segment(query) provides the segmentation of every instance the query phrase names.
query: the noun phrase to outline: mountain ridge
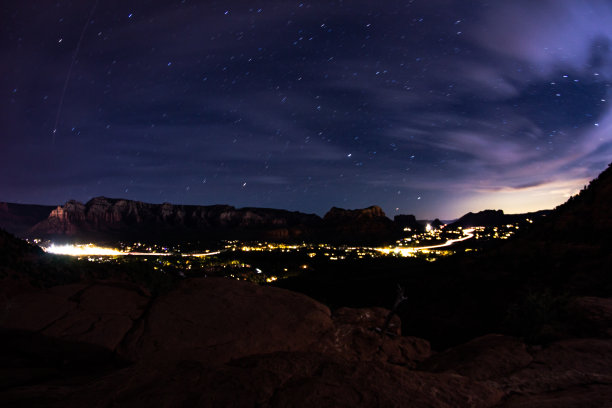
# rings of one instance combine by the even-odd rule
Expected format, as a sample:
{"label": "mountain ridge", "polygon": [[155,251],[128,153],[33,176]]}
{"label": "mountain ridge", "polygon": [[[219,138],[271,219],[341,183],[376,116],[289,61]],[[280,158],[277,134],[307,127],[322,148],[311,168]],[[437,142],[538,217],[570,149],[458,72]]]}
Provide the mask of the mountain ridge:
{"label": "mountain ridge", "polygon": [[165,203],[153,204],[117,198],[96,197],[84,203],[72,200],[51,210],[47,218],[33,225],[24,233],[25,237],[106,241],[112,240],[143,239],[162,241],[187,241],[191,240],[210,241],[225,239],[288,241],[307,240],[334,240],[345,243],[370,243],[391,242],[396,239],[400,231],[379,206],[372,206],[364,209],[348,210],[334,207],[323,217],[314,214],[278,209],[250,207],[238,208],[228,205],[197,206]]}
{"label": "mountain ridge", "polygon": [[474,213],[469,212],[450,224],[450,228],[457,227],[462,227],[462,228],[478,226],[495,226],[505,224],[512,224],[521,222],[525,222],[527,217],[533,221],[538,220],[547,216],[552,213],[553,210],[541,210],[533,212],[513,214],[505,214],[503,210],[496,210],[488,209]]}
{"label": "mountain ridge", "polygon": [[[171,204],[166,202],[158,204],[120,198],[111,198],[100,196],[83,203],[72,199],[62,205],[52,206],[0,203],[0,227],[23,238],[38,238],[65,241],[85,241],[112,242],[127,240],[144,240],[162,242],[204,241],[210,242],[227,239],[285,241],[322,241],[345,244],[374,244],[391,243],[402,237],[403,230],[422,231],[426,225],[409,214],[399,214],[390,219],[379,206],[374,205],[361,209],[346,209],[333,207],[322,217],[316,214],[280,209],[257,207],[237,208],[229,204],[197,205]],[[536,219],[548,214],[549,210],[523,214],[504,214],[502,210],[486,210],[476,213],[467,213],[450,225],[466,227],[478,225],[486,226],[506,224],[524,221],[526,216]]]}

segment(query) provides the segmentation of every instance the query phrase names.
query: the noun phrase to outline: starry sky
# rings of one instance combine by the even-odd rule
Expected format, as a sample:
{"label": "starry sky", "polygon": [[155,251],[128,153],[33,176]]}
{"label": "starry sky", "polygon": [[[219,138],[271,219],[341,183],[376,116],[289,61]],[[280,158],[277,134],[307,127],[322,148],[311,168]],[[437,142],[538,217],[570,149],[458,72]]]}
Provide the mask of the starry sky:
{"label": "starry sky", "polygon": [[147,1],[91,0],[7,0],[0,7],[0,102],[1,106],[0,201],[59,205],[72,198],[82,201],[101,195],[158,203],[217,204],[281,208],[323,214],[331,207],[356,208],[379,204],[388,216],[413,213],[419,218],[455,218],[467,212],[492,208],[511,213],[555,207],[580,189],[612,162],[612,94],[612,3],[607,0],[499,0],[309,1],[277,0],[247,1],[151,0]]}

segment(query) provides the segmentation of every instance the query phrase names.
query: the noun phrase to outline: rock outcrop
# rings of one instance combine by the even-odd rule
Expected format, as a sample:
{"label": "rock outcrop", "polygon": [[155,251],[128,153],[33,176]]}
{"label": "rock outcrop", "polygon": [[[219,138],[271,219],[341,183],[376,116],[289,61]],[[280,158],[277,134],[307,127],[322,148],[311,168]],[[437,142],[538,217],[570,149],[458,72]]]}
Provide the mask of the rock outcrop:
{"label": "rock outcrop", "polygon": [[503,378],[528,365],[533,361],[533,357],[527,352],[527,346],[517,338],[492,334],[474,339],[464,344],[449,349],[432,357],[422,364],[419,368],[434,372],[450,372],[480,380],[487,380]]}
{"label": "rock outcrop", "polygon": [[580,297],[573,299],[568,308],[574,324],[584,332],[594,336],[612,337],[612,299],[588,296],[586,297]]}
{"label": "rock outcrop", "polygon": [[518,339],[511,337],[496,335],[487,335],[436,355],[421,365],[420,369],[449,374],[456,373],[493,386],[505,395],[498,407],[600,407],[609,405],[612,395],[612,339],[573,339],[561,341],[545,346],[527,346]]}
{"label": "rock outcrop", "polygon": [[281,210],[254,208],[245,208],[239,209],[225,205],[197,206],[165,204],[150,204],[137,201],[97,197],[84,204],[73,200],[53,210],[47,219],[35,225],[26,234],[32,237],[45,237],[103,241],[136,239],[165,242],[183,242],[191,240],[209,240],[243,238],[275,239],[288,240],[312,236],[314,230],[322,221],[317,215]]}
{"label": "rock outcrop", "polygon": [[[0,295],[0,328],[4,342],[10,343],[13,352],[28,356],[36,361],[6,359],[12,367],[3,366],[3,370],[18,370],[18,376],[0,376],[0,403],[9,404],[35,400],[46,405],[71,406],[99,404],[103,406],[117,400],[136,407],[161,399],[167,406],[185,403],[196,397],[201,404],[226,405],[251,405],[257,401],[304,404],[305,393],[318,389],[323,393],[308,396],[313,403],[322,398],[358,398],[363,390],[373,402],[380,394],[369,382],[382,384],[384,378],[392,378],[387,388],[398,386],[409,372],[404,370],[429,357],[429,345],[425,340],[382,336],[374,329],[383,323],[387,313],[384,309],[362,310],[343,309],[332,315],[327,307],[305,296],[284,290],[219,278],[183,280],[175,289],[162,296],[154,297],[134,284],[117,281],[102,281],[57,286],[46,289],[32,288],[27,283],[4,280]],[[104,376],[91,378],[92,366],[105,366]],[[336,395],[328,384],[334,382],[345,388],[346,395]],[[49,388],[47,384],[65,376],[71,379],[67,383]],[[488,388],[465,379],[466,386]],[[346,384],[344,378],[349,372],[353,379]],[[386,367],[398,367],[396,372],[386,372]],[[115,360],[115,367],[107,367],[109,360]],[[402,398],[406,400],[411,393],[405,390]],[[415,388],[423,380],[417,375]],[[456,398],[467,399],[467,395],[456,394]],[[399,331],[399,320],[393,327]]]}
{"label": "rock outcrop", "polygon": [[219,278],[185,280],[171,292],[152,301],[146,315],[134,325],[118,352],[126,359],[135,361],[147,358],[164,359],[186,359],[209,363],[224,363],[244,356],[282,351],[296,351],[311,349],[333,325],[329,309],[323,305],[303,295],[275,288],[263,287],[248,283]]}
{"label": "rock outcrop", "polygon": [[284,290],[219,278],[183,280],[175,289],[156,298],[136,285],[119,281],[99,281],[37,289],[23,283],[5,279],[0,287],[0,362],[0,403],[4,406],[127,406],[131,407],[152,406],[399,406],[424,407],[604,406],[612,395],[612,338],[564,340],[547,346],[528,346],[516,338],[490,334],[435,355],[426,340],[399,336],[401,322],[395,316],[389,326],[390,334],[379,333],[389,311],[379,308],[342,308],[331,313],[327,307],[305,296]]}
{"label": "rock outcrop", "polygon": [[367,208],[355,210],[349,210],[333,207],[330,211],[326,213],[323,219],[324,223],[324,230],[323,235],[328,237],[331,242],[350,244],[364,242],[365,237],[370,242],[382,242],[386,241],[390,242],[397,238],[399,230],[398,226],[386,216],[383,210],[377,206],[371,206]]}
{"label": "rock outcrop", "polygon": [[221,278],[200,278],[181,281],[179,285],[167,294],[155,297],[135,284],[119,281],[100,281],[57,286],[45,289],[31,287],[27,283],[5,280],[0,296],[0,307],[4,312],[0,317],[0,329],[35,333],[65,341],[90,344],[112,352],[125,361],[183,359],[195,360],[209,364],[223,363],[246,356],[276,352],[311,351],[340,354],[346,359],[365,361],[373,360],[384,361],[392,360],[401,365],[412,365],[429,357],[431,351],[426,340],[399,336],[400,324],[397,316],[390,327],[397,333],[395,337],[382,336],[375,329],[382,326],[388,312],[384,309],[341,309],[332,315],[327,307],[303,295],[281,289]]}

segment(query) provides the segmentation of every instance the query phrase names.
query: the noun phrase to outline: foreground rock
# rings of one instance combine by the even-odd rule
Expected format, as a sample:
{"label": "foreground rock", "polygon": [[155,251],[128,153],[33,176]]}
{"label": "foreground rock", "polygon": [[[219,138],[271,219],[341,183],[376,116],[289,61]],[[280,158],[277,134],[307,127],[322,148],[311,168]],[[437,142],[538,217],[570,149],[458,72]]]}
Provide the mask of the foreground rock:
{"label": "foreground rock", "polygon": [[398,317],[394,316],[389,327],[392,335],[381,336],[380,331],[390,311],[382,308],[364,308],[360,309],[342,308],[334,312],[332,317],[334,325],[321,342],[316,345],[315,349],[324,352],[331,352],[342,355],[346,359],[358,361],[369,361],[374,360],[414,368],[418,362],[424,361],[431,356],[431,348],[429,342],[423,339],[412,337],[400,337],[401,329],[401,323]]}
{"label": "foreground rock", "polygon": [[189,359],[209,363],[221,363],[244,356],[281,351],[294,351],[310,349],[333,325],[329,308],[303,295],[283,290],[220,278],[185,280],[174,290],[168,294],[152,301],[147,314],[134,325],[119,352],[124,358],[135,361],[151,357],[157,359]]}
{"label": "foreground rock", "polygon": [[578,297],[570,304],[569,308],[574,318],[576,326],[580,328],[585,332],[597,336],[612,337],[612,299],[593,297]]}
{"label": "foreground rock", "polygon": [[556,342],[546,347],[538,346],[527,346],[515,338],[497,335],[487,335],[433,356],[421,365],[421,369],[444,373],[458,373],[493,386],[504,394],[504,400],[500,403],[499,407],[601,407],[608,406],[612,400],[612,339],[573,339]]}
{"label": "foreground rock", "polygon": [[359,406],[420,407],[489,407],[500,401],[504,393],[486,384],[475,382],[465,377],[448,374],[433,374],[408,370],[402,367],[378,362],[345,361],[341,356],[307,352],[281,352],[271,354],[246,357],[221,366],[212,366],[193,361],[181,361],[158,365],[136,365],[89,386],[81,393],[72,395],[62,402],[70,406],[82,406],[97,400],[99,406],[119,405],[124,406],[169,406],[226,407],[270,406],[275,407],[355,407]]}
{"label": "foreground rock", "polygon": [[491,334],[433,356],[427,340],[400,336],[400,319],[392,318],[388,335],[379,333],[389,311],[378,308],[355,309],[343,308],[331,313],[327,307],[305,296],[288,291],[224,279],[185,280],[167,294],[155,298],[137,286],[126,282],[103,281],[41,289],[5,280],[0,288],[0,405],[5,406],[131,406],[225,406],[388,406],[393,407],[604,406],[612,394],[612,339],[582,339],[559,342],[544,348],[528,347],[518,339]]}
{"label": "foreground rock", "polygon": [[528,353],[526,345],[518,339],[506,336],[492,334],[475,339],[465,344],[450,349],[434,356],[421,365],[421,369],[436,372],[452,372],[479,380],[488,380],[502,378],[530,364],[533,360],[532,355]]}
{"label": "foreground rock", "polygon": [[28,287],[23,284],[19,287],[4,286],[4,291],[0,293],[0,307],[4,312],[0,317],[0,327],[6,329],[19,330],[41,334],[53,338],[98,346],[109,351],[115,351],[136,320],[141,317],[150,300],[149,296],[138,286],[125,282],[111,282],[89,283],[59,286],[48,289],[37,289]]}
{"label": "foreground rock", "polygon": [[612,341],[608,339],[572,339],[555,343],[546,348],[532,350],[534,362],[503,379],[499,380],[499,384],[509,397],[503,407],[510,407],[530,406],[537,407],[600,407],[609,406],[612,399]]}

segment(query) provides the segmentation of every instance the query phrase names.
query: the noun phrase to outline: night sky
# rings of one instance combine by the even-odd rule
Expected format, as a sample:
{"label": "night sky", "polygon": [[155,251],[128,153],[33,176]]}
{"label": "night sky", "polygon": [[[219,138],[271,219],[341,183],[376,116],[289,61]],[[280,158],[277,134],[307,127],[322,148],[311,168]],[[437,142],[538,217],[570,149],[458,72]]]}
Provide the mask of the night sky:
{"label": "night sky", "polygon": [[466,1],[434,0],[374,1],[228,1],[8,0],[0,5],[0,102],[1,106],[0,201],[59,205],[72,198],[82,201],[101,195],[161,203],[271,207],[323,214],[331,207],[356,208],[379,204],[391,218],[398,212],[447,219],[491,207],[512,213],[553,207],[584,186],[612,161],[612,94],[612,2],[561,0]]}

